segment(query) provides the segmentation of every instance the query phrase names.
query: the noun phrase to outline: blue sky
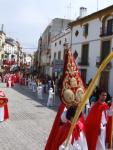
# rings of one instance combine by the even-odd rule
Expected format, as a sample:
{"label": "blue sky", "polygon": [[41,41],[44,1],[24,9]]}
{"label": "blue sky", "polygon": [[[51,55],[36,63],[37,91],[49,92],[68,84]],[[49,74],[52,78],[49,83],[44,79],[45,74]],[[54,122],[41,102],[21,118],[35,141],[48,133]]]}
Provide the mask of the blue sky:
{"label": "blue sky", "polygon": [[[4,31],[7,35],[8,36],[18,40],[23,48],[34,48],[35,51],[36,50],[39,37],[43,32],[46,27],[51,21],[52,19],[57,18],[64,18],[77,19],[75,18],[79,16],[79,9],[82,5],[83,6],[87,8],[87,13],[89,14],[94,12],[97,11],[97,2],[98,4],[98,10],[102,9],[111,5],[113,5],[113,0],[64,0],[0,0],[0,25],[4,23]],[[30,50],[26,49],[26,51],[34,51]]]}

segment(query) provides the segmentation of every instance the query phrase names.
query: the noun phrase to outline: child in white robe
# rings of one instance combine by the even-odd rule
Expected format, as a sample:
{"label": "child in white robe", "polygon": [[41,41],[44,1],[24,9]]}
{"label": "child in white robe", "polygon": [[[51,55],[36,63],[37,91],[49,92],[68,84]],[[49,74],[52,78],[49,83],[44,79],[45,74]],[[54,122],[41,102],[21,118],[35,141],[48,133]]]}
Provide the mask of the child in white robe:
{"label": "child in white robe", "polygon": [[54,94],[52,86],[49,90],[49,94],[47,104],[48,108],[50,106],[53,106],[54,98]]}
{"label": "child in white robe", "polygon": [[43,92],[43,88],[41,83],[39,83],[39,86],[37,88],[37,95],[38,99],[41,99],[42,101],[43,97],[42,96]]}

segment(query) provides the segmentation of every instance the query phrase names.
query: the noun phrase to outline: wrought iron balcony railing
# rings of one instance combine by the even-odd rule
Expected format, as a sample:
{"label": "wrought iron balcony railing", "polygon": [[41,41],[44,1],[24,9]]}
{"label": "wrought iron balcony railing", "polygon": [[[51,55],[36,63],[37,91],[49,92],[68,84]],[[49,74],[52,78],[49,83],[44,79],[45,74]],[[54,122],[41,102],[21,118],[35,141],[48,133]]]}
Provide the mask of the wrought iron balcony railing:
{"label": "wrought iron balcony railing", "polygon": [[81,60],[83,59],[79,58],[78,63],[78,65],[83,66],[89,66],[89,62],[86,58],[86,60]]}
{"label": "wrought iron balcony railing", "polygon": [[101,27],[100,30],[100,37],[113,35],[113,31],[111,27],[111,29],[109,29],[106,27]]}

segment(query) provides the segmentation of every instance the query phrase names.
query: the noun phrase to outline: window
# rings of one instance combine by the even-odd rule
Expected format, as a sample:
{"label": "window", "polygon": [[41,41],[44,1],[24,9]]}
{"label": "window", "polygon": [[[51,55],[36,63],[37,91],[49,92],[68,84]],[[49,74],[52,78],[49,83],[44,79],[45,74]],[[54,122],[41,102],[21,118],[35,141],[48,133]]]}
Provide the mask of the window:
{"label": "window", "polygon": [[58,60],[62,59],[61,58],[61,51],[59,51],[58,54]]}
{"label": "window", "polygon": [[101,62],[107,57],[110,52],[110,48],[111,46],[110,41],[104,41],[102,42],[101,55]]}
{"label": "window", "polygon": [[54,52],[54,59],[56,59],[56,52]]}
{"label": "window", "polygon": [[82,51],[81,60],[81,64],[84,65],[88,65],[88,61],[89,49],[89,44],[84,44],[82,47]]}
{"label": "window", "polygon": [[61,39],[59,42],[59,45],[61,45]]}
{"label": "window", "polygon": [[111,35],[113,32],[113,19],[109,19],[111,20],[108,20],[107,27],[107,31],[108,35]]}
{"label": "window", "polygon": [[76,29],[75,36],[77,37],[79,33],[78,29],[77,31]]}
{"label": "window", "polygon": [[65,38],[64,41],[64,43],[67,43],[67,38]]}
{"label": "window", "polygon": [[4,54],[2,54],[1,56],[2,60],[4,58]]}
{"label": "window", "polygon": [[88,35],[88,26],[90,25],[86,24],[83,26],[83,35],[86,36]]}
{"label": "window", "polygon": [[86,83],[86,79],[87,71],[86,69],[81,69],[81,77],[83,81],[83,83]]}
{"label": "window", "polygon": [[55,48],[57,45],[57,43],[55,43]]}

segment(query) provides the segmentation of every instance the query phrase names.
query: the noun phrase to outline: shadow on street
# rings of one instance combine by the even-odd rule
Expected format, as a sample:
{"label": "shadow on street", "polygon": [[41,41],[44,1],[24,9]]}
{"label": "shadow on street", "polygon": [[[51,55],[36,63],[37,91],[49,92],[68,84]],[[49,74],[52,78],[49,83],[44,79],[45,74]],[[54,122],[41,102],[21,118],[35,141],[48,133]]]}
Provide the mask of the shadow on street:
{"label": "shadow on street", "polygon": [[[33,100],[41,104],[42,105],[37,105],[34,107],[47,107],[47,104],[48,94],[46,93],[43,94],[43,99],[42,100],[38,99],[36,91],[35,93],[31,91],[33,90],[29,89],[28,88],[27,86],[23,86],[18,84],[15,84],[15,86],[11,88],[15,90],[23,95],[24,95],[30,98],[26,98],[26,100],[32,101]],[[55,95],[54,106],[50,107],[47,108],[49,109],[53,109],[51,110],[57,111],[58,108],[60,103],[60,99],[58,95]]]}

